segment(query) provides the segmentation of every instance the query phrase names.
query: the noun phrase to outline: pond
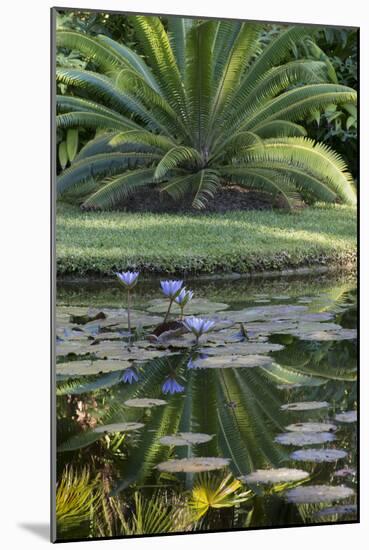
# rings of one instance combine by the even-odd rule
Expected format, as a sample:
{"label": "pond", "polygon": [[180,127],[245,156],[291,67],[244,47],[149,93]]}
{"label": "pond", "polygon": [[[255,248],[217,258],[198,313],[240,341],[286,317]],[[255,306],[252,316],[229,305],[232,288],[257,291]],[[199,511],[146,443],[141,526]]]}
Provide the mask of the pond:
{"label": "pond", "polygon": [[140,281],[132,293],[131,334],[127,331],[126,293],[118,283],[59,283],[57,295],[57,481],[58,539],[287,526],[356,520],[356,409],[357,405],[356,306],[356,281],[354,277],[316,276],[273,279],[189,279],[184,283],[195,293],[184,314],[213,320],[214,326],[197,341],[180,320],[180,311],[173,306],[166,326],[162,325],[168,305],[158,280]]}

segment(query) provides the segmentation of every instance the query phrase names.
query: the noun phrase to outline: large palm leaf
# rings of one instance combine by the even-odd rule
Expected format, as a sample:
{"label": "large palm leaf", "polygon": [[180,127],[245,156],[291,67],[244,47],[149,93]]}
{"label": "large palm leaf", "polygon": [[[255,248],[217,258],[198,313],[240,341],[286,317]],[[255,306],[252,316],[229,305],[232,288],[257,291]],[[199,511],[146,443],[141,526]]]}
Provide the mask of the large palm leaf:
{"label": "large palm leaf", "polygon": [[80,51],[97,71],[58,67],[56,78],[69,92],[57,97],[57,123],[60,128],[81,127],[99,131],[99,135],[88,143],[58,180],[58,197],[64,196],[91,180],[95,183],[84,188],[91,192],[82,202],[85,208],[113,208],[139,189],[152,185],[176,199],[191,195],[193,207],[203,208],[221,184],[236,183],[245,187],[261,189],[282,198],[289,208],[300,195],[307,201],[319,200],[355,204],[356,196],[352,179],[343,160],[327,147],[309,140],[302,125],[305,119],[335,103],[349,109],[356,101],[356,91],[332,81],[331,68],[324,58],[289,60],[289,53],[294,43],[310,35],[305,27],[289,27],[263,48],[259,40],[260,24],[229,21],[194,21],[171,17],[166,31],[159,17],[133,16],[131,20],[144,57],[104,36],[93,37],[67,30],[58,32],[57,45],[62,48]]}

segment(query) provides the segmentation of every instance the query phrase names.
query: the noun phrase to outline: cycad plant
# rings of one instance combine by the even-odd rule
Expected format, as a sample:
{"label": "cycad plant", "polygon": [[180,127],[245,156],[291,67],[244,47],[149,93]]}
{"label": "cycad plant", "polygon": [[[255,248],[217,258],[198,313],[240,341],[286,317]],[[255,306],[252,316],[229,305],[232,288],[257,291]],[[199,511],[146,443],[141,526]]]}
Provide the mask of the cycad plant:
{"label": "cycad plant", "polygon": [[57,68],[57,81],[67,86],[70,95],[57,95],[57,124],[59,128],[86,128],[98,130],[97,136],[85,146],[58,179],[58,197],[84,193],[83,208],[112,208],[140,189],[154,186],[178,200],[191,196],[193,207],[202,209],[222,184],[237,184],[243,187],[261,189],[281,198],[290,207],[298,196],[308,201],[318,200],[354,204],[356,199],[352,179],[343,160],[326,146],[309,139],[301,123],[314,112],[325,110],[330,104],[351,110],[357,94],[352,88],[331,82],[325,61],[309,59],[291,60],[290,50],[293,44],[304,39],[310,32],[302,26],[288,27],[263,48],[259,40],[261,28],[257,23],[230,21],[202,21],[174,17],[169,19],[167,31],[159,17],[133,16],[131,20],[143,58],[133,50],[105,36],[94,37],[68,30],[57,31],[58,48],[80,51],[100,72],[70,68]]}

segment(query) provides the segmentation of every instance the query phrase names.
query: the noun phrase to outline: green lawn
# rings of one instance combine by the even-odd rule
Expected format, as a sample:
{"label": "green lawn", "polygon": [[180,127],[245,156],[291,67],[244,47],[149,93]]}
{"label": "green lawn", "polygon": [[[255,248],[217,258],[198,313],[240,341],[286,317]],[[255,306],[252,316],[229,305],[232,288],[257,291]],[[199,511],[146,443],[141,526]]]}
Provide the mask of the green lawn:
{"label": "green lawn", "polygon": [[356,211],[353,207],[341,206],[317,206],[290,214],[268,211],[235,212],[226,214],[192,215],[110,212],[84,213],[77,208],[58,204],[56,233],[57,247],[57,267],[59,275],[112,275],[114,271],[135,268],[146,272],[167,273],[208,273],[229,271],[246,272],[291,268],[321,264],[347,265],[355,261],[356,251]]}

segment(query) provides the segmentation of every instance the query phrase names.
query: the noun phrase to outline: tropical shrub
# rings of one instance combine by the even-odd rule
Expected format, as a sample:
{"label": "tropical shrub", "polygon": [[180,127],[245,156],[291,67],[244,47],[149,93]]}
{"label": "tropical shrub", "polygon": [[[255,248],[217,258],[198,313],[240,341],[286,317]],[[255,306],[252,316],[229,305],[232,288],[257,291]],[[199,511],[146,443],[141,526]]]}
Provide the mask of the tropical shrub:
{"label": "tropical shrub", "polygon": [[84,195],[82,206],[86,208],[112,208],[139,189],[154,186],[178,200],[190,195],[193,207],[202,209],[222,184],[237,184],[244,187],[262,189],[280,198],[290,208],[298,198],[355,204],[356,199],[351,177],[342,158],[325,145],[308,138],[301,123],[314,112],[321,112],[331,105],[350,106],[356,102],[356,91],[350,87],[329,82],[329,66],[325,60],[299,59],[287,61],[292,45],[310,33],[301,26],[289,27],[263,47],[258,24],[233,21],[199,21],[180,18],[169,18],[167,31],[158,17],[133,16],[130,20],[135,30],[144,59],[133,50],[105,36],[94,37],[69,30],[57,32],[57,45],[62,49],[79,50],[100,72],[68,67],[57,68],[57,82],[68,87],[68,95],[57,95],[57,128],[88,128],[97,130],[98,136],[87,143],[65,171],[59,176],[57,186],[58,196]]}

